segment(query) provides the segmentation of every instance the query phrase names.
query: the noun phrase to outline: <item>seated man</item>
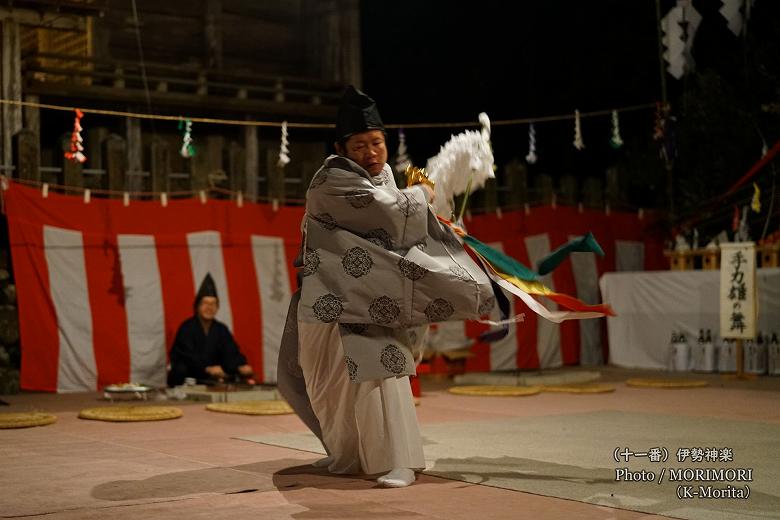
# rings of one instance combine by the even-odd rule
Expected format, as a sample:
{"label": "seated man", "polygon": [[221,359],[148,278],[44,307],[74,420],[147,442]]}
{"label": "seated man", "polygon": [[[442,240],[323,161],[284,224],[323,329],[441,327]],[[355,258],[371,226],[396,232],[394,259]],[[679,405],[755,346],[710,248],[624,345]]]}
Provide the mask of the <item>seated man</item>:
{"label": "seated man", "polygon": [[220,381],[238,376],[252,384],[253,370],[240,350],[227,326],[215,319],[219,306],[215,284],[211,276],[207,274],[199,289],[194,302],[194,315],[179,326],[170,354],[170,369],[167,382],[170,387],[183,384],[186,378]]}

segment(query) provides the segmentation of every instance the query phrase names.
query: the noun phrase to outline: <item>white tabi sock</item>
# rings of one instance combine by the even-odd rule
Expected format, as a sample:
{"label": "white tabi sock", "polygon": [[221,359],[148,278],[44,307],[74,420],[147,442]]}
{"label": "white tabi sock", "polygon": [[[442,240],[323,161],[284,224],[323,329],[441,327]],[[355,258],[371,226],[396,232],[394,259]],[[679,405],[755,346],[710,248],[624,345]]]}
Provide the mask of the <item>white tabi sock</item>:
{"label": "white tabi sock", "polygon": [[408,468],[395,468],[387,474],[378,478],[377,481],[381,486],[395,488],[406,487],[412,484],[416,479],[414,471]]}

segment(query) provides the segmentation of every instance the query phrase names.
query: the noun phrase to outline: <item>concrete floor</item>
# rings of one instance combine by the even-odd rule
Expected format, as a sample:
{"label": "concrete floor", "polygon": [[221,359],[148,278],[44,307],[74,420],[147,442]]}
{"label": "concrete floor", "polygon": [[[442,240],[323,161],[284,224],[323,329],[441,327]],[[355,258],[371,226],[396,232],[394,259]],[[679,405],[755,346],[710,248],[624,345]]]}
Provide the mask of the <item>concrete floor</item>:
{"label": "concrete floor", "polygon": [[[185,412],[183,418],[166,421],[135,423],[115,423],[81,420],[76,416],[82,408],[109,405],[98,393],[62,395],[27,393],[0,397],[11,405],[0,408],[0,412],[39,411],[54,413],[59,420],[51,426],[0,431],[0,518],[93,519],[220,519],[256,517],[266,519],[372,518],[513,519],[645,519],[665,517],[424,475],[414,485],[403,489],[382,489],[370,478],[335,476],[309,466],[318,456],[299,450],[243,441],[235,437],[299,432],[306,429],[296,416],[248,416],[216,413],[205,410],[204,403],[180,401],[155,403],[180,407]],[[441,377],[422,378],[423,395],[417,414],[422,425],[438,425],[466,421],[486,421],[590,412],[642,410],[657,413],[780,424],[780,378],[762,377],[748,381],[726,379],[717,375],[701,376],[711,382],[711,387],[685,392],[685,399],[672,399],[673,391],[658,389],[630,389],[621,384],[627,377],[661,377],[667,374],[604,367],[601,381],[615,382],[618,392],[599,395],[542,394],[531,398],[479,398],[450,395],[446,390],[452,381]]]}

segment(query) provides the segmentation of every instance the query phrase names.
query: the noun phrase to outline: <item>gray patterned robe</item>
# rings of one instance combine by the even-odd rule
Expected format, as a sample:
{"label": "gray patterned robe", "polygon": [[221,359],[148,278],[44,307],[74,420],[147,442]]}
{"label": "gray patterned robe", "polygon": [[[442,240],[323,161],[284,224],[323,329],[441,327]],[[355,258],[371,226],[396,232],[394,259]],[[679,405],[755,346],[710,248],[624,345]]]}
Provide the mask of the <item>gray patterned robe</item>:
{"label": "gray patterned robe", "polygon": [[451,230],[440,223],[429,208],[425,190],[417,186],[399,190],[388,164],[374,177],[348,158],[334,155],[326,159],[323,166],[314,176],[307,192],[306,215],[304,219],[304,258],[302,290],[298,320],[316,323],[339,323],[347,367],[351,380],[357,382],[416,373],[411,348],[419,334],[414,328],[436,322],[475,319],[489,312],[495,303],[489,279],[465,252],[459,240]]}

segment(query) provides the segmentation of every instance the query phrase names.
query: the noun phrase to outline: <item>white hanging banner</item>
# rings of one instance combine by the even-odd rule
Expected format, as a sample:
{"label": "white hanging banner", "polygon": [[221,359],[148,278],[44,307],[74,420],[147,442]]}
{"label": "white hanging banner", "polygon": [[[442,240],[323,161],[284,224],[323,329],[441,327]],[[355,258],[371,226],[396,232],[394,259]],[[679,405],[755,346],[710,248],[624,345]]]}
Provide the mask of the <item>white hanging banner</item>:
{"label": "white hanging banner", "polygon": [[719,10],[720,14],[726,19],[728,27],[736,36],[739,36],[746,22],[750,17],[750,13],[754,0],[721,0],[723,5]]}
{"label": "white hanging banner", "polygon": [[751,242],[720,243],[721,255],[720,282],[720,334],[722,338],[747,339],[753,339],[756,335],[757,298],[756,287],[756,257],[755,244]]}
{"label": "white hanging banner", "polygon": [[668,63],[667,70],[674,78],[680,79],[685,73],[693,68],[694,64],[691,51],[696,32],[702,17],[693,6],[690,0],[678,0],[677,5],[670,10],[661,21],[661,26],[664,33],[662,42],[666,49],[663,56]]}

